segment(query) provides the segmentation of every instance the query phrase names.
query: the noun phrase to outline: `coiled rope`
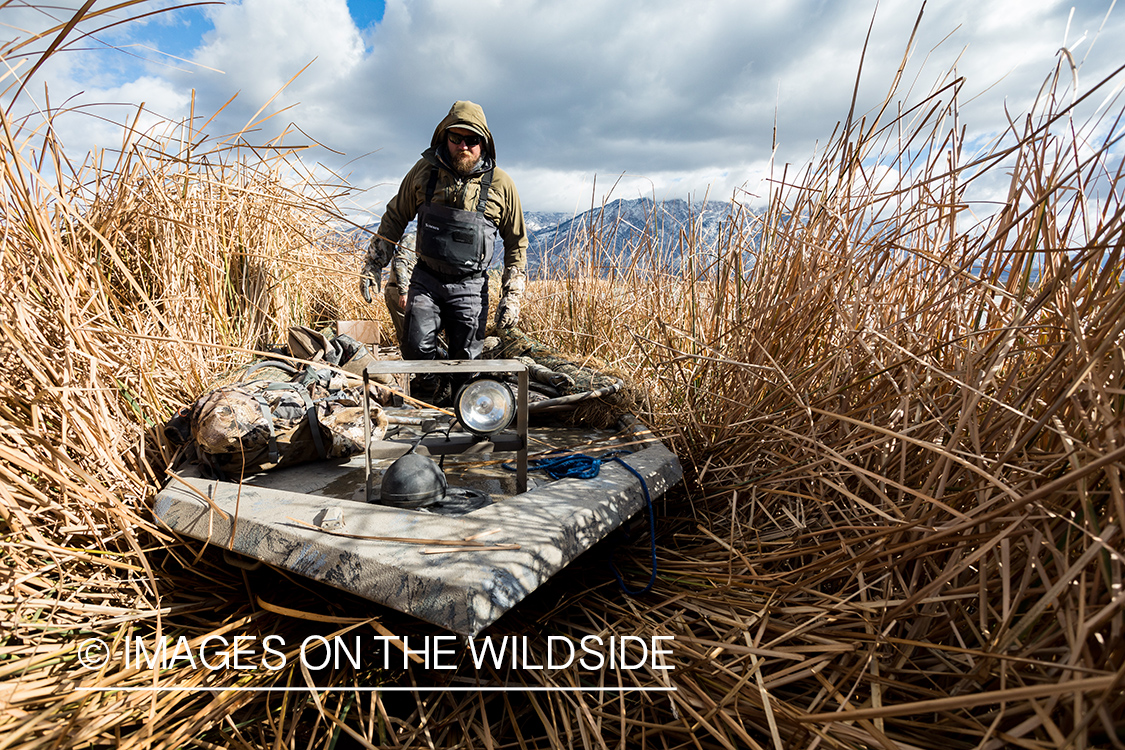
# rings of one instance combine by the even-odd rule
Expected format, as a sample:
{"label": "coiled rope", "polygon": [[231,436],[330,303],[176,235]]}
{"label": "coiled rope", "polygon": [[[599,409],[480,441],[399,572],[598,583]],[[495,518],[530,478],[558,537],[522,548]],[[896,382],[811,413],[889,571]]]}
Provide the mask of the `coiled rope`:
{"label": "coiled rope", "polygon": [[[635,476],[640,482],[648,514],[650,534],[651,572],[647,586],[638,590],[632,590],[625,583],[613,561],[616,545],[610,555],[610,568],[622,591],[633,596],[641,595],[649,592],[654,584],[657,576],[657,563],[654,510],[647,484],[639,472],[620,458],[621,455],[629,455],[628,451],[619,450],[608,452],[600,456],[590,456],[583,454],[577,454],[537,459],[528,462],[528,467],[533,470],[542,470],[554,479],[570,478],[585,479],[596,478],[600,472],[601,465],[606,461],[615,461]],[[513,471],[517,468],[510,464],[504,464],[505,468]]]}

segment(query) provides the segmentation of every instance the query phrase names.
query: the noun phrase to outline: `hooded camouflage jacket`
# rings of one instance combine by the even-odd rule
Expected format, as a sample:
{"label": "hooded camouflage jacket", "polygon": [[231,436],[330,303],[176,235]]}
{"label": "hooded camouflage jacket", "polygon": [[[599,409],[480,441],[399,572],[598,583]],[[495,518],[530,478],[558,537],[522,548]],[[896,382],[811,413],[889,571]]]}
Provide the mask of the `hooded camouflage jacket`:
{"label": "hooded camouflage jacket", "polygon": [[[430,147],[404,178],[396,195],[388,204],[378,230],[378,236],[391,243],[397,243],[425,200],[427,184],[433,167],[438,167],[439,175],[432,203],[470,211],[476,210],[481,188],[481,176],[492,167],[494,172],[484,214],[498,229],[504,248],[504,293],[509,293],[509,279],[523,277],[528,243],[527,230],[518,193],[510,176],[495,165],[496,152],[494,140],[488,128],[483,110],[480,106],[468,101],[457,101],[434,131]],[[481,162],[469,176],[461,176],[449,164],[444,134],[447,128],[461,126],[485,136]],[[374,257],[379,266],[385,266],[390,257]],[[381,243],[373,242],[369,253],[376,254]]]}

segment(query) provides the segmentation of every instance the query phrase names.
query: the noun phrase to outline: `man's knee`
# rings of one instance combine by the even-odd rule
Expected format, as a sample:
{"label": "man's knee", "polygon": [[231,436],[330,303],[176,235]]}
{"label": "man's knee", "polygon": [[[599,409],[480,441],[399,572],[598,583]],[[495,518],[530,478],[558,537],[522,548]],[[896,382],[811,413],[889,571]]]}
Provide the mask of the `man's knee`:
{"label": "man's knee", "polygon": [[412,359],[437,359],[437,344],[438,332],[441,326],[441,313],[428,297],[416,297],[407,311],[405,321],[406,337],[403,355]]}

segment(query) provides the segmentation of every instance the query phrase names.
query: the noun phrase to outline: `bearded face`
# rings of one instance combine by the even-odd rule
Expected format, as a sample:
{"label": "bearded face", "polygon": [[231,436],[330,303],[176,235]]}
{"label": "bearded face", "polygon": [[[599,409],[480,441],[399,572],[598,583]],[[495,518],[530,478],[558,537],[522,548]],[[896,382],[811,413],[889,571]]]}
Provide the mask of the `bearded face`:
{"label": "bearded face", "polygon": [[479,162],[479,146],[475,150],[478,154],[475,154],[471,151],[462,151],[451,154],[452,165],[457,172],[463,176],[470,174]]}
{"label": "bearded face", "polygon": [[[446,142],[451,164],[460,175],[469,175],[480,161],[483,144],[475,134],[465,129],[453,127],[448,130]],[[469,145],[469,140],[478,140],[474,145]]]}

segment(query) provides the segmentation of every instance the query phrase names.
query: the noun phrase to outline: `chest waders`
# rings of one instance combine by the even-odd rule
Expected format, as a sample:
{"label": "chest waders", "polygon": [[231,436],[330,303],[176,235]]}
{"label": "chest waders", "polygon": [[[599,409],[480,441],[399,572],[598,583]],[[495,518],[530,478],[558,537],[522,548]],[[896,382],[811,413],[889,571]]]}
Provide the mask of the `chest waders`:
{"label": "chest waders", "polygon": [[[403,354],[405,359],[434,359],[439,356],[438,333],[444,327],[448,345],[448,357],[455,359],[476,359],[481,355],[488,311],[488,286],[486,272],[491,259],[497,229],[484,215],[493,175],[492,169],[482,174],[480,196],[474,211],[433,204],[432,200],[438,180],[438,170],[434,167],[427,186],[425,202],[418,210],[418,232],[416,250],[420,261],[411,279],[408,307],[406,312]],[[433,387],[435,394],[442,391],[441,385],[416,375],[415,385],[424,390]]]}
{"label": "chest waders", "polygon": [[485,273],[491,260],[497,228],[484,215],[493,176],[493,170],[486,171],[481,178],[480,196],[475,211],[458,209],[443,205],[433,205],[432,200],[439,174],[436,166],[432,171],[427,185],[425,203],[418,209],[418,228],[417,251],[420,258],[438,279],[446,283],[455,282]]}

